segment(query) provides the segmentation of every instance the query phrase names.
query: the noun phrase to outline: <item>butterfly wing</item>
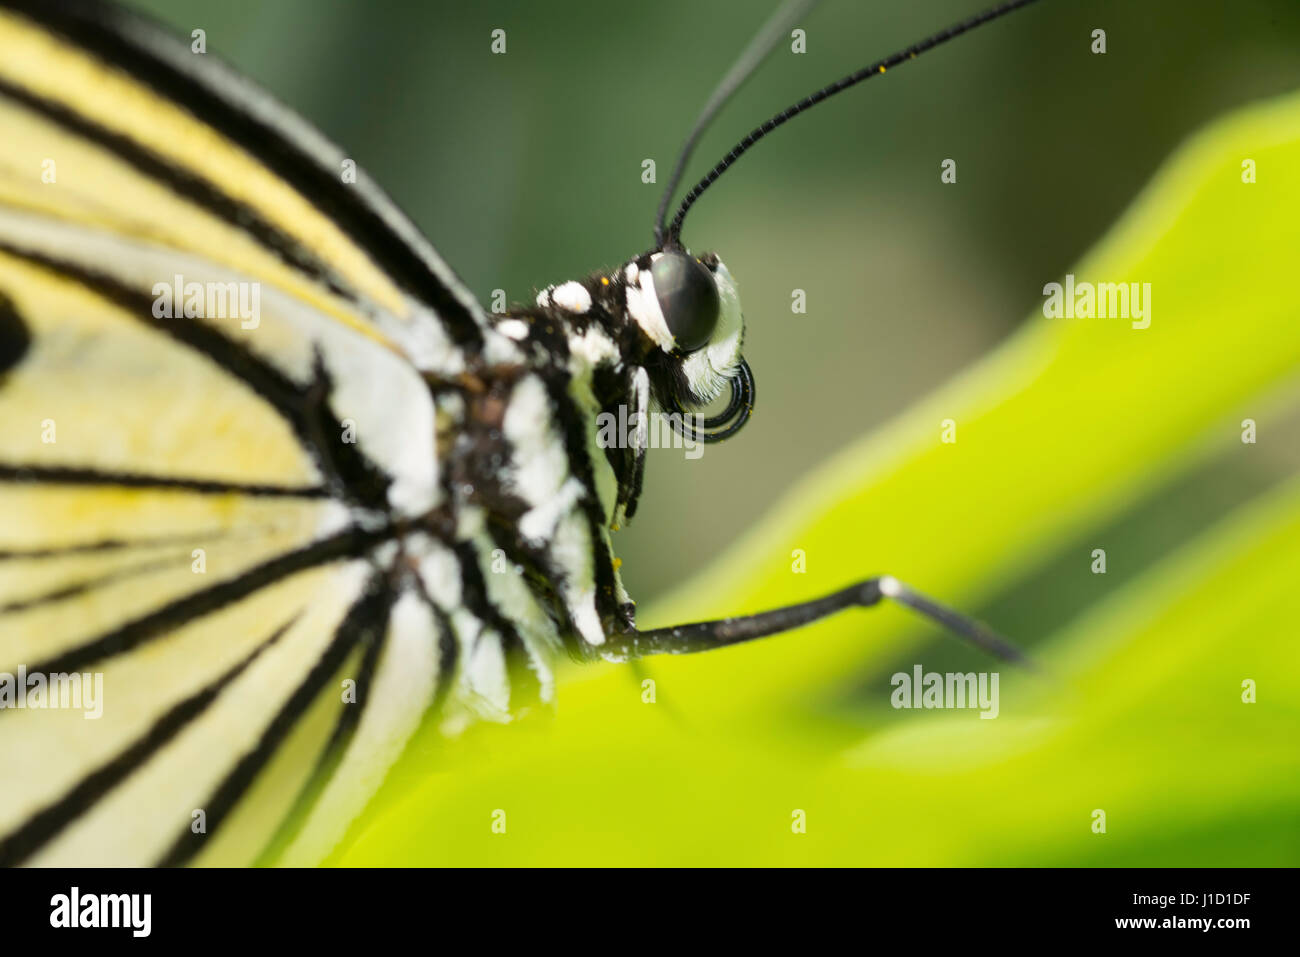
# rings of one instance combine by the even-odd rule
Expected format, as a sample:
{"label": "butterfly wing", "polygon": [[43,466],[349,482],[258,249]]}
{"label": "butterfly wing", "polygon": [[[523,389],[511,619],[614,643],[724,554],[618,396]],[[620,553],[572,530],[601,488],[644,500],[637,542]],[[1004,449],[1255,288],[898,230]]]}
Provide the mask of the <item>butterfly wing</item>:
{"label": "butterfly wing", "polygon": [[[439,498],[433,405],[417,367],[452,375],[483,334],[479,307],[394,206],[309,127],[212,61],[161,35],[151,24],[97,3],[0,3],[0,293],[0,675],[41,675],[48,695],[82,693],[93,708],[0,708],[0,762],[21,769],[0,796],[0,861],[7,863],[211,863],[244,860],[264,849],[289,860],[315,860],[337,836],[330,824],[356,813],[434,696],[456,653],[440,613],[418,588],[398,587],[391,573],[395,519],[433,509]],[[182,302],[189,288],[220,288],[257,306],[186,317]],[[12,702],[36,703],[29,679]]]}
{"label": "butterfly wing", "polygon": [[194,52],[150,21],[105,3],[73,0],[4,0],[0,5],[0,121],[8,134],[0,143],[0,201],[199,253],[244,275],[276,283],[341,322],[354,322],[347,305],[386,326],[421,365],[455,364],[455,346],[479,346],[486,320],[479,305],[409,220],[355,163],[311,126],[211,56]]}

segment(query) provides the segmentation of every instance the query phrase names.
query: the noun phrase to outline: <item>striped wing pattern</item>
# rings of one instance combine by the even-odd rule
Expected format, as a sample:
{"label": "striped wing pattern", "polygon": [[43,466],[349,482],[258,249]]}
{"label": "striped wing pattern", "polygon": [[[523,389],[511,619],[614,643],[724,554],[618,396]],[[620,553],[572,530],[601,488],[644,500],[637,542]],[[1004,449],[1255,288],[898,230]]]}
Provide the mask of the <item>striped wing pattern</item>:
{"label": "striped wing pattern", "polygon": [[[35,706],[0,708],[0,766],[19,769],[0,793],[0,863],[222,864],[253,860],[308,863],[325,856],[383,779],[413,732],[434,713],[449,728],[475,718],[499,719],[551,695],[551,658],[579,636],[594,645],[627,604],[607,542],[615,504],[609,465],[590,443],[591,392],[561,336],[541,358],[499,333],[427,242],[363,174],[343,182],[343,155],[308,126],[208,57],[194,54],[146,22],[97,4],[0,2],[0,284],[0,676],[48,675],[48,694],[70,693],[61,676],[101,681],[100,712]],[[255,293],[257,314],[158,315],[160,287]]]}

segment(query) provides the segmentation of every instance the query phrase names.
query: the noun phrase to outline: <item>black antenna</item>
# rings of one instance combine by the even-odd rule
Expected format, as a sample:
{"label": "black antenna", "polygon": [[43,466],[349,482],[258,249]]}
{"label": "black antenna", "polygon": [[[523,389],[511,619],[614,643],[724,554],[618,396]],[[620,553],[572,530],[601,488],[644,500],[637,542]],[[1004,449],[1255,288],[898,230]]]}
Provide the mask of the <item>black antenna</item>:
{"label": "black antenna", "polygon": [[711,94],[684,143],[660,201],[655,222],[654,232],[656,246],[663,247],[666,222],[669,204],[681,181],[687,163],[700,137],[715,116],[730,98],[754,72],[774,46],[785,36],[786,32],[807,14],[819,0],[785,0],[753,38]]}
{"label": "black antenna", "polygon": [[667,244],[678,244],[684,218],[699,196],[759,140],[794,117],[832,96],[873,76],[883,74],[889,69],[914,58],[920,54],[968,31],[1036,1],[1032,0],[1011,0],[936,34],[882,60],[847,76],[827,86],[780,112],[749,133],[690,190],[683,200],[667,232]]}

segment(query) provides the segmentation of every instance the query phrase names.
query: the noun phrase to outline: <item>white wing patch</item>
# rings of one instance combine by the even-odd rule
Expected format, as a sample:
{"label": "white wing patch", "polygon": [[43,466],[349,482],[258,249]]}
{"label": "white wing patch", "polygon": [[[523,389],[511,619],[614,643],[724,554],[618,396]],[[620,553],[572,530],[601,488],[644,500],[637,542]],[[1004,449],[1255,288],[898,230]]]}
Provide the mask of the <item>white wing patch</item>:
{"label": "white wing patch", "polygon": [[539,534],[550,526],[549,549],[562,574],[560,592],[583,638],[593,645],[603,644],[605,636],[595,606],[594,575],[590,532],[579,503],[583,485],[574,478],[570,484],[569,463],[565,448],[553,425],[550,399],[540,379],[530,374],[515,386],[504,418],[503,431],[513,448],[514,478],[518,493],[531,508],[521,522],[521,531],[526,527]]}
{"label": "white wing patch", "polygon": [[[600,328],[594,325],[587,328],[583,333],[569,336],[570,364],[570,371],[577,378],[600,364],[616,364],[622,358],[613,340]],[[578,361],[584,364],[586,368],[577,368]]]}
{"label": "white wing patch", "polygon": [[498,331],[510,338],[517,341],[521,341],[527,338],[529,333],[529,328],[527,324],[521,320],[517,319],[507,319],[498,323],[496,327]]}
{"label": "white wing patch", "polygon": [[515,473],[514,478],[518,493],[531,506],[536,507],[552,499],[559,491],[570,473],[566,451],[552,424],[550,398],[540,378],[529,374],[514,387],[504,419],[503,431],[514,450]]}
{"label": "white wing patch", "polygon": [[592,303],[591,295],[584,285],[576,281],[569,281],[551,289],[551,301],[560,308],[576,314],[584,314],[590,310]]}

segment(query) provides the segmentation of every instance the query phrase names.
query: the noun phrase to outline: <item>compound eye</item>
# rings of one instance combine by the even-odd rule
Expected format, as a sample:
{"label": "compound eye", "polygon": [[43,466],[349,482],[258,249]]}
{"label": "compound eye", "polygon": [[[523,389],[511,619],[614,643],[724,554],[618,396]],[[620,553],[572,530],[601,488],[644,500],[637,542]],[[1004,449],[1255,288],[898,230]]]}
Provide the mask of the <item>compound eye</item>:
{"label": "compound eye", "polygon": [[651,270],[654,286],[663,316],[679,350],[691,352],[705,345],[713,335],[720,313],[720,299],[714,279],[708,268],[697,259],[682,251],[665,251],[652,263]]}

